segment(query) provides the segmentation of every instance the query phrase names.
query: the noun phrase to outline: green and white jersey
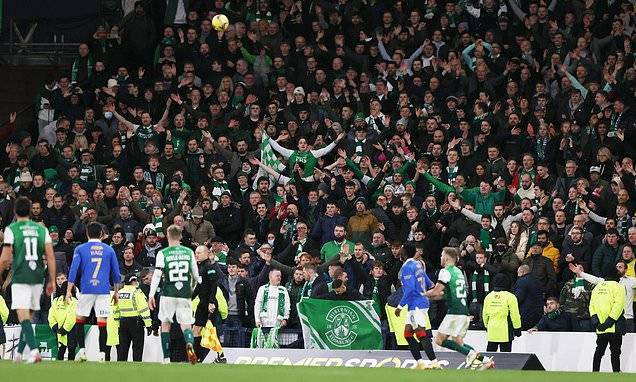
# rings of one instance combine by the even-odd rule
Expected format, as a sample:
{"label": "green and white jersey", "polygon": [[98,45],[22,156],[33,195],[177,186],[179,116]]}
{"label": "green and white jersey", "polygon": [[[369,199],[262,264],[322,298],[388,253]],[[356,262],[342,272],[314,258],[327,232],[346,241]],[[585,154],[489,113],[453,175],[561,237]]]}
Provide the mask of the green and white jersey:
{"label": "green and white jersey", "polygon": [[456,315],[468,315],[466,283],[464,275],[462,271],[454,265],[450,265],[440,270],[438,280],[445,285],[444,294],[448,309],[447,314]]}
{"label": "green and white jersey", "polygon": [[18,284],[28,284],[32,285],[43,284],[45,277],[45,265],[44,261],[45,251],[45,244],[50,244],[52,241],[47,228],[30,220],[25,220],[12,223],[4,230],[4,244],[13,246],[13,262],[12,266],[13,274],[13,283]]}
{"label": "green and white jersey", "polygon": [[303,177],[306,176],[312,175],[317,164],[317,159],[313,153],[309,151],[304,152],[298,151],[294,151],[294,152],[289,159],[290,166],[292,169],[295,163],[301,163],[304,167]]}
{"label": "green and white jersey", "polygon": [[194,253],[191,249],[180,245],[168,247],[159,251],[156,258],[156,268],[162,270],[163,274],[163,280],[161,288],[161,296],[184,298],[191,299],[193,288],[193,283],[198,283],[198,269]]}

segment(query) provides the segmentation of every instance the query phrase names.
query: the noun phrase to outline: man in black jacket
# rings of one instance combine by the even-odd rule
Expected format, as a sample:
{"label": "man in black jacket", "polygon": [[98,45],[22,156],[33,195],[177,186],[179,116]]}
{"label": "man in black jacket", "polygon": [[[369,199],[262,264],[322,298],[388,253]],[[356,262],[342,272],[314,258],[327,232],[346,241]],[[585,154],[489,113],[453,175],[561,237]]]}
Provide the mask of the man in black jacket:
{"label": "man in black jacket", "polygon": [[537,242],[531,246],[529,255],[522,261],[522,265],[526,265],[529,267],[530,273],[536,277],[541,283],[544,291],[549,294],[556,294],[556,276],[552,262],[548,258],[543,256],[543,247]]}
{"label": "man in black jacket", "polygon": [[371,272],[364,281],[363,295],[367,299],[372,299],[374,308],[382,320],[386,320],[386,312],[384,307],[391,292],[391,284],[390,277],[385,273],[384,263],[379,261],[375,261],[372,266]]}
{"label": "man in black jacket", "polygon": [[230,191],[224,191],[220,197],[220,203],[217,209],[212,212],[211,215],[210,220],[215,228],[216,234],[224,238],[230,248],[235,248],[239,243],[244,223],[240,220],[241,214],[240,208],[236,204],[232,202]]}
{"label": "man in black jacket", "polygon": [[549,297],[546,301],[544,309],[544,314],[538,323],[527,331],[531,333],[539,331],[570,332],[579,331],[579,325],[575,316],[568,312],[562,311],[558,299],[554,297]]}
{"label": "man in black jacket", "polygon": [[299,221],[296,225],[297,233],[293,235],[287,247],[276,256],[277,260],[284,264],[291,266],[297,262],[297,257],[303,252],[310,252],[313,250],[319,250],[320,248],[317,243],[308,236],[308,225],[303,221]]}
{"label": "man in black jacket", "polygon": [[324,277],[320,276],[317,272],[316,266],[312,264],[306,264],[303,268],[305,283],[301,290],[300,299],[307,298],[316,298],[320,295],[326,294],[328,291],[328,287]]}
{"label": "man in black jacket", "polygon": [[517,272],[518,279],[514,287],[514,293],[517,298],[522,322],[522,329],[526,330],[531,328],[538,323],[542,315],[542,309],[544,298],[544,291],[540,281],[535,276],[530,273],[530,267],[527,265],[521,265]]}
{"label": "man in black jacket", "polygon": [[336,279],[332,285],[332,290],[320,298],[327,300],[340,300],[344,301],[363,300],[366,298],[356,290],[352,290],[347,288],[347,283],[341,279]]}
{"label": "man in black jacket", "polygon": [[[193,330],[195,351],[200,363],[207,356],[208,350],[201,346],[201,329],[205,327],[209,318],[216,327],[220,318],[218,311],[218,303],[216,297],[219,275],[211,260],[209,258],[209,249],[205,246],[198,246],[195,252],[195,256],[197,261],[200,281],[193,292],[192,299],[199,298],[199,302],[194,315],[195,319]],[[224,363],[224,357],[222,352],[217,354],[216,363]]]}

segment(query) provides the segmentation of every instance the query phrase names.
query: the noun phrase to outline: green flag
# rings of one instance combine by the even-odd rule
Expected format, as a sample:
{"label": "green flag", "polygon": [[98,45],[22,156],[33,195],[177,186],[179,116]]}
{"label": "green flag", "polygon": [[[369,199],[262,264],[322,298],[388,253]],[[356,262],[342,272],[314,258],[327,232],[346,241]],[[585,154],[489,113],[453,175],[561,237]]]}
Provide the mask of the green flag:
{"label": "green flag", "polygon": [[375,350],[383,348],[383,344],[379,317],[374,309],[372,300],[356,301],[337,301],[305,298],[298,305],[298,312],[302,327],[304,340],[306,349],[357,350]]}
{"label": "green flag", "polygon": [[57,359],[58,347],[57,336],[51,329],[48,325],[44,324],[37,324],[34,329],[35,335],[39,350],[43,358],[48,359]]}
{"label": "green flag", "polygon": [[[266,132],[262,129],[261,155],[260,162],[270,167],[281,174],[284,171],[285,167],[276,156],[272,148],[269,143],[270,138]],[[258,180],[261,176],[269,177],[271,182],[275,184],[279,181],[275,179],[264,170],[259,167],[257,175],[254,179],[254,183],[253,187],[256,189]]]}

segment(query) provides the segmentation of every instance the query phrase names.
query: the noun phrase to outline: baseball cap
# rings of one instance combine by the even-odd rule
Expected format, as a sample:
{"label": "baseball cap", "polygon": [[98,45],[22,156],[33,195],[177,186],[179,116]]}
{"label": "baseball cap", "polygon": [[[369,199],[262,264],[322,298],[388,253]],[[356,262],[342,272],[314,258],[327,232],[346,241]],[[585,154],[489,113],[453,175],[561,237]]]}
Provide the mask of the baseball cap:
{"label": "baseball cap", "polygon": [[600,174],[601,172],[601,167],[599,166],[591,166],[589,170],[590,174],[595,172]]}
{"label": "baseball cap", "polygon": [[201,218],[203,218],[203,211],[201,207],[197,206],[192,209],[192,217]]}
{"label": "baseball cap", "polygon": [[136,275],[134,274],[130,274],[126,275],[124,280],[125,284],[129,284],[135,281],[138,281],[138,279]]}

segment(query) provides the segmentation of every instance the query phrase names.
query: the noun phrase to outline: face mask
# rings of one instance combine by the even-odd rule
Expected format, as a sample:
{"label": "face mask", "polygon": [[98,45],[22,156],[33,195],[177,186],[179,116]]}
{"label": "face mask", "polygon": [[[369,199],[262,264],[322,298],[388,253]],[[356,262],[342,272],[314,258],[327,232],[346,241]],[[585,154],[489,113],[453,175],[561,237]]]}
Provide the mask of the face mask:
{"label": "face mask", "polygon": [[273,247],[274,245],[274,239],[268,239],[267,241],[269,245]]}
{"label": "face mask", "polygon": [[111,112],[106,112],[105,111],[104,116],[107,119],[111,119],[113,115],[113,113]]}

